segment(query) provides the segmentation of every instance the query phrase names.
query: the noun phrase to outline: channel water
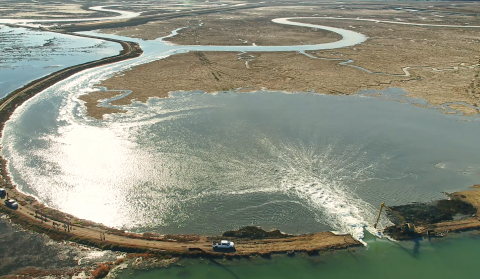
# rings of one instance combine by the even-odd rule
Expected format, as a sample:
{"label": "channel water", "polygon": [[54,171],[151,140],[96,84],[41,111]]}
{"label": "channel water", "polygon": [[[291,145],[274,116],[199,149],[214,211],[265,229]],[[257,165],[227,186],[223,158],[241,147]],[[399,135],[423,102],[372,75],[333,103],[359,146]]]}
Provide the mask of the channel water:
{"label": "channel water", "polygon": [[[138,41],[146,52],[141,57],[84,71],[56,84],[28,101],[17,109],[4,128],[2,155],[9,160],[9,171],[21,190],[36,197],[48,205],[79,217],[103,223],[109,226],[140,232],[216,234],[246,225],[258,225],[264,228],[277,228],[288,233],[303,233],[329,230],[352,234],[370,244],[368,249],[359,249],[355,252],[340,251],[315,258],[297,258],[276,257],[268,262],[242,261],[226,269],[214,264],[193,262],[180,271],[175,267],[151,272],[133,273],[132,277],[191,276],[196,278],[224,276],[256,277],[312,277],[322,273],[331,277],[358,273],[387,272],[392,266],[400,270],[392,278],[403,275],[399,263],[417,266],[421,275],[442,261],[432,255],[447,255],[462,268],[463,264],[457,255],[460,246],[467,254],[480,244],[476,240],[468,237],[457,240],[399,244],[364,236],[364,231],[377,232],[371,227],[381,201],[391,205],[428,201],[445,197],[442,192],[466,189],[480,180],[478,139],[480,135],[480,118],[440,113],[437,109],[414,106],[420,101],[409,99],[401,89],[393,88],[383,91],[364,91],[352,96],[335,96],[304,92],[291,94],[265,91],[252,93],[224,92],[209,94],[202,92],[175,92],[167,99],[152,98],[146,103],[134,102],[120,108],[128,110],[127,114],[113,114],[100,121],[87,116],[79,96],[97,90],[93,85],[117,72],[174,54],[193,50],[210,51],[284,51],[284,48],[267,47],[263,49],[199,46],[177,46],[158,41]],[[308,50],[310,46],[291,46],[291,51]],[[387,219],[383,219],[380,227],[390,224]],[[128,270],[120,276],[130,277]],[[353,268],[344,269],[346,262]],[[108,99],[102,105],[111,106]],[[463,269],[455,269],[460,275]]]}
{"label": "channel water", "polygon": [[118,54],[122,48],[119,44],[107,41],[99,40],[49,32],[34,31],[24,28],[16,28],[0,25],[0,98],[4,97],[11,92],[33,80],[67,67],[83,63]]}
{"label": "channel water", "polygon": [[250,278],[254,279],[299,278],[305,279],[324,278],[334,279],[355,278],[362,279],[377,278],[402,279],[406,277],[417,278],[437,278],[441,279],[454,278],[476,278],[478,273],[476,269],[477,255],[480,248],[480,240],[478,234],[466,234],[456,239],[437,239],[398,243],[367,237],[368,248],[332,252],[313,257],[298,254],[294,257],[282,256],[274,256],[270,259],[262,259],[212,262],[207,260],[185,260],[180,262],[181,266],[173,266],[168,268],[147,270],[137,270],[127,269],[116,272],[117,278],[123,279],[178,278],[194,278],[198,279],[209,278]]}

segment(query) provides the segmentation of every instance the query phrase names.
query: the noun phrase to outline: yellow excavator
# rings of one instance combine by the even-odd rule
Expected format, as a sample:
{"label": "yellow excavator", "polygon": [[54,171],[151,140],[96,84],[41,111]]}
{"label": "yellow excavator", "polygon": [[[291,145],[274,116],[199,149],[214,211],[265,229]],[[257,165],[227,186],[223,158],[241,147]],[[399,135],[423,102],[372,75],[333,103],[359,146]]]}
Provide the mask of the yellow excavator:
{"label": "yellow excavator", "polygon": [[376,228],[380,219],[383,208],[384,208],[387,210],[388,210],[400,219],[402,223],[399,227],[401,231],[409,233],[413,233],[416,232],[416,229],[414,224],[412,223],[407,223],[405,218],[401,215],[386,205],[385,206],[385,202],[383,202],[380,207],[380,210],[376,221],[374,225],[374,228]]}

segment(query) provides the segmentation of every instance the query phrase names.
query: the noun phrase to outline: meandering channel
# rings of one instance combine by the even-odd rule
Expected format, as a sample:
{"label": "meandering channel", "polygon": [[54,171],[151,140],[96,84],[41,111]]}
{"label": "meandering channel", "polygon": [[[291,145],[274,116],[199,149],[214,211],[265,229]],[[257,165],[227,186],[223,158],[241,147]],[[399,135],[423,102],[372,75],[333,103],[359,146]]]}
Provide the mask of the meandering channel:
{"label": "meandering channel", "polygon": [[137,17],[141,14],[133,12],[117,10],[107,9],[108,6],[95,6],[88,9],[100,12],[106,12],[117,13],[121,15],[111,17],[91,18],[83,18],[61,19],[0,19],[0,24],[13,24],[21,26],[30,26],[34,23],[43,23],[66,22],[83,22],[94,21],[113,20],[117,20]]}
{"label": "meandering channel", "polygon": [[[354,173],[355,179],[374,179],[367,175],[377,168],[379,163],[363,164],[363,146],[344,149],[344,153],[333,155],[340,148],[331,143],[321,154],[312,154],[309,146],[282,142],[264,138],[261,146],[270,152],[267,158],[280,158],[276,165],[253,158],[244,158],[238,153],[222,162],[226,165],[215,165],[216,157],[207,158],[212,169],[223,167],[235,174],[234,170],[251,174],[240,159],[246,159],[249,164],[261,167],[261,171],[270,172],[281,185],[281,189],[267,188],[258,189],[241,185],[236,189],[226,192],[220,187],[213,189],[206,188],[190,197],[182,194],[192,191],[188,183],[202,184],[193,177],[187,177],[193,181],[177,181],[175,177],[162,172],[162,196],[152,199],[153,192],[140,193],[134,188],[139,184],[150,189],[160,185],[152,185],[151,179],[158,178],[160,166],[172,167],[172,171],[182,173],[182,165],[173,165],[168,160],[159,162],[150,149],[138,149],[138,142],[129,141],[128,133],[142,140],[142,133],[150,134],[149,127],[169,119],[185,118],[199,110],[205,110],[210,107],[194,97],[179,98],[170,104],[133,104],[127,108],[133,113],[126,116],[113,117],[104,122],[96,122],[85,116],[77,97],[91,91],[94,84],[116,73],[127,70],[132,67],[179,53],[190,51],[226,51],[243,52],[266,51],[301,51],[340,48],[350,46],[364,42],[367,38],[359,32],[319,25],[294,22],[294,18],[275,19],[277,23],[322,29],[337,33],[343,37],[340,41],[324,44],[288,46],[180,46],[167,44],[162,41],[144,41],[110,35],[94,34],[104,37],[138,42],[145,52],[140,57],[87,70],[56,83],[17,109],[12,120],[7,122],[2,140],[4,156],[12,163],[10,170],[20,190],[33,195],[55,207],[76,215],[118,227],[132,228],[144,226],[155,226],[154,221],[161,217],[147,218],[150,213],[147,209],[153,206],[156,211],[164,209],[173,212],[178,205],[168,199],[180,198],[186,204],[195,205],[200,199],[210,199],[216,195],[238,196],[261,192],[271,192],[278,196],[289,195],[296,198],[295,202],[307,204],[311,210],[319,210],[335,229],[352,234],[357,239],[363,238],[363,228],[370,229],[370,217],[376,212],[373,206],[341,187],[346,177]],[[41,116],[50,132],[30,140],[44,149],[17,150],[14,143],[20,133],[25,114],[40,109],[48,112]],[[184,152],[188,156],[192,150],[173,149],[159,153],[163,156]],[[197,149],[206,153],[192,153],[194,160],[208,154],[199,141]],[[126,200],[130,195],[136,196],[143,207],[136,207]],[[52,175],[48,174],[49,170],[58,172],[54,179],[60,180],[70,177],[57,185],[52,185]],[[93,171],[93,178],[81,179],[83,170]],[[31,163],[46,167],[39,172],[27,165]],[[105,204],[103,197],[113,195],[114,204]],[[61,153],[57,159],[48,155],[52,148]],[[197,103],[186,106],[188,98],[195,99]],[[170,191],[173,184],[181,187],[178,192]],[[109,178],[100,170],[107,165]],[[93,162],[88,160],[99,156],[102,162]],[[25,164],[29,156],[38,161]],[[62,165],[58,158],[65,158],[69,163]],[[96,189],[99,182],[108,186],[101,189]],[[60,184],[67,184],[70,190],[61,189]],[[80,196],[86,198],[92,203],[87,205]],[[192,162],[192,166],[200,165],[201,160]],[[130,167],[130,173],[125,175],[125,167]],[[53,195],[53,186],[60,196]],[[204,143],[215,145],[213,139]],[[150,165],[148,160],[152,160],[157,165]],[[66,192],[73,192],[77,196],[73,197]],[[133,161],[132,153],[139,157]],[[46,99],[52,103],[41,104]],[[180,161],[174,156],[168,159]],[[260,185],[266,181],[254,181]],[[124,191],[132,191],[126,197]],[[357,157],[352,162],[352,153]],[[181,130],[175,132],[182,136]],[[86,196],[90,191],[95,194]]]}

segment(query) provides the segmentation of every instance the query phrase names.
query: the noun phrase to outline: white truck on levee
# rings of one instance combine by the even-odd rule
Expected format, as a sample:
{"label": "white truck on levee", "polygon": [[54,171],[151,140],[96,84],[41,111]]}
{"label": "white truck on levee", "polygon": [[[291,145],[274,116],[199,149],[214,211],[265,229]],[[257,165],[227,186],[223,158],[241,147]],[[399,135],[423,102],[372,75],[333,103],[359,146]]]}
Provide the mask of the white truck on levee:
{"label": "white truck on levee", "polygon": [[226,240],[222,240],[219,242],[213,241],[213,248],[215,249],[217,248],[230,249],[234,248],[234,242],[233,242]]}

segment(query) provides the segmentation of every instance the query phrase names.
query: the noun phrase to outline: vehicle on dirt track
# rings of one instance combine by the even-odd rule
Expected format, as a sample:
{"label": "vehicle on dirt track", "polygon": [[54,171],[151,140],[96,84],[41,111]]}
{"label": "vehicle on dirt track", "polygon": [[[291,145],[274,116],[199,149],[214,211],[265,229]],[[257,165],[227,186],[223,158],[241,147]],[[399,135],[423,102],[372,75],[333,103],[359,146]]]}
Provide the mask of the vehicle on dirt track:
{"label": "vehicle on dirt track", "polygon": [[215,248],[230,249],[234,248],[234,242],[233,242],[226,240],[221,240],[221,242],[217,242],[215,241],[214,240],[213,245],[214,250]]}
{"label": "vehicle on dirt track", "polygon": [[16,209],[14,210],[18,209],[18,203],[13,199],[9,199],[5,200],[5,205],[10,208],[12,209]]}

